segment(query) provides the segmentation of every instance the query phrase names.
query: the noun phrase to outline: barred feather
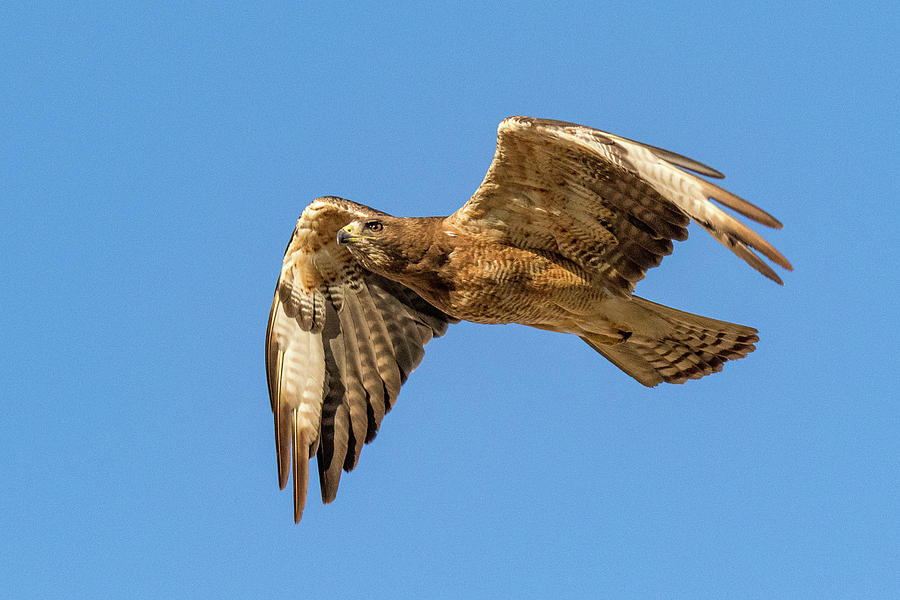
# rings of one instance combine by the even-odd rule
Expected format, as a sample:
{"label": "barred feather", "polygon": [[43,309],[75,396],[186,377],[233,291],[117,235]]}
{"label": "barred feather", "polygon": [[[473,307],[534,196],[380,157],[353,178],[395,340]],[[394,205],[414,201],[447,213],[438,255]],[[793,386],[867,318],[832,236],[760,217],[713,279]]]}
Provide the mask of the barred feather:
{"label": "barred feather", "polygon": [[[761,274],[781,284],[781,279],[749,249],[754,248],[783,268],[793,269],[783,255],[756,233],[711,203],[711,198],[764,225],[780,229],[781,223],[763,210],[684,169],[715,177],[723,177],[719,172],[687,157],[605,132],[565,122],[514,116],[499,124],[497,151],[482,185],[465,205],[447,219],[458,230],[500,238],[522,248],[547,248],[548,231],[554,239],[555,250],[575,263],[595,269],[606,277],[608,291],[625,298],[641,278],[671,252],[671,240],[686,240],[688,223],[692,219]],[[585,232],[595,231],[602,238],[610,234],[615,240],[595,242]],[[561,214],[578,219],[575,228],[556,217]],[[622,248],[645,248],[645,253],[630,252]]]}
{"label": "barred feather", "polygon": [[266,370],[274,419],[279,486],[284,488],[293,469],[295,521],[301,518],[307,495],[308,459],[316,455],[323,502],[335,499],[342,469],[349,470],[357,464],[363,444],[374,439],[383,417],[395,401],[403,381],[421,360],[424,345],[434,335],[442,335],[452,318],[424,302],[411,290],[361,269],[335,241],[336,231],[352,220],[385,214],[341,198],[319,198],[303,210],[286,251],[269,318],[266,340]]}
{"label": "barred feather", "polygon": [[754,328],[700,316],[670,308],[632,295],[626,306],[619,306],[618,314],[627,316],[619,324],[627,330],[627,339],[618,343],[609,343],[608,339],[588,334],[582,336],[583,340],[625,372],[644,385],[651,387],[663,382],[679,384],[691,379],[698,379],[712,373],[721,371],[725,362],[742,358],[754,350],[758,337]]}

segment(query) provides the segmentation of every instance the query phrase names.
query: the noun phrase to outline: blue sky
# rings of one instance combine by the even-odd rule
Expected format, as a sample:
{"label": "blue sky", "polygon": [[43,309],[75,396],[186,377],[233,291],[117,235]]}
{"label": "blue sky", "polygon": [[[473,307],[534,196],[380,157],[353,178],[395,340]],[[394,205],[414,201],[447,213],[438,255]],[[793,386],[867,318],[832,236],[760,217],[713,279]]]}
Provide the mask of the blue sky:
{"label": "blue sky", "polygon": [[[294,4],[9,3],[0,8],[0,191],[4,215],[0,245],[0,380],[5,410],[0,422],[0,581],[11,597],[72,597],[663,598],[886,598],[900,595],[900,416],[896,383],[898,182],[900,146],[900,15],[894,4],[772,5],[556,3],[551,7],[482,2],[420,9],[418,3]],[[279,492],[262,355],[265,323],[284,247],[302,207],[317,195],[336,194],[400,215],[449,214],[478,186],[493,154],[497,122],[514,113],[580,122],[689,155],[726,173],[725,186],[783,220],[784,230],[764,233],[796,266],[781,288],[762,278],[698,230],[638,286],[638,294],[676,307],[758,327],[758,351],[716,376],[686,385],[644,389],[574,338],[518,327],[459,325],[433,343],[354,473],[344,476],[336,503],[321,507],[315,482],[301,526],[292,525],[289,493]]]}

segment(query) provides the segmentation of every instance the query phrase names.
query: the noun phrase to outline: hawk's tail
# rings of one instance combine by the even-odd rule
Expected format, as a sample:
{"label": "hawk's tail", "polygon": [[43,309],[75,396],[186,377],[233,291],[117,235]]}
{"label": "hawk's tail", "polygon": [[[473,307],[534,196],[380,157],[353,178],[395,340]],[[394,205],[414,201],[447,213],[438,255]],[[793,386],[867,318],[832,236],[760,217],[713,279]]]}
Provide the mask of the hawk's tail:
{"label": "hawk's tail", "polygon": [[631,330],[623,332],[625,340],[611,345],[608,337],[583,335],[582,339],[623,371],[644,385],[651,387],[661,382],[683,383],[688,379],[697,379],[722,369],[724,362],[744,357],[755,349],[754,343],[758,341],[757,329],[713,319],[677,310],[634,296],[629,300],[621,300],[622,313]]}

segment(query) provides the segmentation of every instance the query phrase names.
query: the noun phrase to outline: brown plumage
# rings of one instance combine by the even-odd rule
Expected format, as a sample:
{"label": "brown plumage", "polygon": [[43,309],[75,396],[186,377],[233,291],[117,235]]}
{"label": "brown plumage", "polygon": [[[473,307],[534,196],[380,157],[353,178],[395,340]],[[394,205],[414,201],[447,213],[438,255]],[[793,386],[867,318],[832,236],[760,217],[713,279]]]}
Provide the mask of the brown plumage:
{"label": "brown plumage", "polygon": [[764,239],[710,202],[710,197],[761,224],[781,228],[773,216],[691,173],[721,178],[721,173],[681,155],[589,128],[556,121],[512,117],[499,124],[496,155],[482,184],[469,201],[449,217],[399,218],[334,196],[315,199],[301,214],[285,254],[270,314],[266,340],[266,370],[274,418],[279,484],[283,489],[293,467],[295,521],[299,521],[305,504],[309,459],[316,455],[323,502],[335,499],[342,471],[354,469],[364,443],[372,440],[408,376],[423,358],[425,344],[460,319],[483,323],[517,323],[548,330],[574,334],[642,384],[679,383],[720,371],[725,362],[748,355],[758,339],[755,329],[667,308],[631,294],[637,282],[673,250],[672,240],[685,240],[691,219],[765,276],[781,284],[781,280],[753,249],[788,270],[789,262]]}

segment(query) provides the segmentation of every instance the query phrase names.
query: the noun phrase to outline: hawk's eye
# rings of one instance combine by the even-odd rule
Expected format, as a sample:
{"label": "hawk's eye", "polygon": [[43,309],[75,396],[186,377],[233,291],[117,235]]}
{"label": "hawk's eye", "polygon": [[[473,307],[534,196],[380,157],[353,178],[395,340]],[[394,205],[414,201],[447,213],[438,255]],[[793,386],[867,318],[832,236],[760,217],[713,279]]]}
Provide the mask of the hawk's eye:
{"label": "hawk's eye", "polygon": [[365,224],[366,228],[375,233],[380,232],[383,228],[383,224],[379,221],[370,221]]}

